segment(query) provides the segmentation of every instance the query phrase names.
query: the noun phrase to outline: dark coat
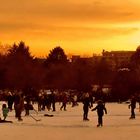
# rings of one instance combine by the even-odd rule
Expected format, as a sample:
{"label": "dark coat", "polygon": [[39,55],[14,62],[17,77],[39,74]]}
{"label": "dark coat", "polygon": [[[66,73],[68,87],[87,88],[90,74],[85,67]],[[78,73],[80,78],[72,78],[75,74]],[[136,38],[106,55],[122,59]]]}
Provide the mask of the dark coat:
{"label": "dark coat", "polygon": [[133,109],[137,108],[136,107],[136,99],[134,98],[131,99],[130,107]]}
{"label": "dark coat", "polygon": [[83,105],[84,103],[83,108],[84,109],[86,109],[90,107],[90,99],[91,98],[87,97],[83,99]]}
{"label": "dark coat", "polygon": [[91,110],[92,111],[97,110],[98,117],[99,116],[103,116],[104,114],[104,110],[107,115],[107,111],[104,105],[102,104],[98,104],[96,107]]}

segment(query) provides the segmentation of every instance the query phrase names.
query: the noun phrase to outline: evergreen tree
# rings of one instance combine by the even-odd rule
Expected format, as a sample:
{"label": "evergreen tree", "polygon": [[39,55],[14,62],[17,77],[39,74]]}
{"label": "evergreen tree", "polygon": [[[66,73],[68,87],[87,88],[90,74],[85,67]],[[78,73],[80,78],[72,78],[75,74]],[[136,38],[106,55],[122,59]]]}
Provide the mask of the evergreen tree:
{"label": "evergreen tree", "polygon": [[56,47],[50,51],[50,52],[47,58],[46,59],[45,63],[46,65],[53,64],[64,64],[68,62],[67,56],[66,55],[64,51],[61,47],[57,46],[59,47]]}

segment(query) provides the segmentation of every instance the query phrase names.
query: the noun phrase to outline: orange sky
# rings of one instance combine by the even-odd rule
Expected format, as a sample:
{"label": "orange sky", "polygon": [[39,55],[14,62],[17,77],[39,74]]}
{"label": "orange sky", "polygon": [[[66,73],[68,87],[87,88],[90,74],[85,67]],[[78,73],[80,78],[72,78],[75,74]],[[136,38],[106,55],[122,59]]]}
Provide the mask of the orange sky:
{"label": "orange sky", "polygon": [[136,0],[71,0],[10,0],[3,0],[5,1],[0,0],[0,42],[3,44],[13,44],[13,42],[18,42],[22,40],[28,45],[30,46],[30,51],[35,55],[39,56],[43,56],[47,55],[49,51],[56,46],[61,46],[67,54],[91,55],[94,53],[101,53],[103,49],[110,51],[111,50],[135,50],[140,43],[140,1]]}

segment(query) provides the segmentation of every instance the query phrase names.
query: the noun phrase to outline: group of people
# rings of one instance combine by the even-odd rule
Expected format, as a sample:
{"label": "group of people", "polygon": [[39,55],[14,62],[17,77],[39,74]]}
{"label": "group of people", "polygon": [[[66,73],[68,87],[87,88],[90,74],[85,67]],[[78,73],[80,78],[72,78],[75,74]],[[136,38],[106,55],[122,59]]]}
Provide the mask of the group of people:
{"label": "group of people", "polygon": [[24,109],[24,95],[22,94],[18,94],[18,93],[13,96],[12,94],[11,96],[11,92],[8,93],[7,104],[5,102],[2,106],[3,119],[0,118],[0,122],[3,121],[3,122],[7,122],[6,119],[8,115],[9,111],[12,111],[13,107],[14,104],[15,116],[18,120],[18,121],[22,121],[21,114]]}
{"label": "group of people", "polygon": [[[95,111],[96,109],[98,117],[98,122],[97,127],[103,126],[103,117],[104,113],[107,114],[107,110],[105,106],[105,104],[102,100],[98,100],[97,103],[97,105],[92,109],[91,110],[91,111]],[[93,106],[91,101],[89,97],[89,94],[87,93],[86,92],[83,100],[83,113],[84,111],[83,116],[83,120],[85,121],[89,121],[88,116],[89,108],[92,108]],[[131,114],[129,119],[135,119],[135,115],[136,101],[136,97],[134,96],[132,96],[130,100],[130,104],[128,106],[129,109],[131,109]],[[140,104],[139,102],[139,106],[140,108]]]}
{"label": "group of people", "polygon": [[[24,109],[24,107],[27,108],[24,103],[24,99],[23,94],[17,94],[14,98],[14,105],[15,113],[15,117],[18,118],[19,121],[22,121],[21,114]],[[101,100],[99,100],[97,106],[90,111],[92,111],[97,110],[98,116],[98,123],[97,127],[102,126],[103,126],[103,122],[102,118],[104,114],[104,110],[107,115],[107,111],[105,107],[105,106]],[[90,94],[86,93],[84,98],[83,101],[83,111],[84,109],[83,119],[84,121],[88,121],[89,120],[88,118],[88,114],[89,108],[93,107],[92,103],[89,97],[89,95]],[[12,108],[11,106],[6,107],[8,106],[4,103],[2,106],[3,118],[2,122],[6,122],[6,117],[7,119],[8,113],[9,111],[13,109]],[[63,100],[62,105],[60,108],[61,111],[63,107],[66,112],[66,106],[67,100],[66,95]],[[25,113],[29,115],[27,111],[27,110],[26,108]],[[26,105],[30,104],[28,103],[28,101]],[[0,120],[1,122],[1,118]],[[29,112],[29,109],[28,110]]]}
{"label": "group of people", "polygon": [[[8,104],[3,104],[2,106],[3,120],[0,117],[0,122],[3,121],[6,121],[7,115],[8,117],[8,112],[12,110],[12,104],[14,104],[15,116],[18,120],[18,121],[22,121],[21,114],[24,109],[25,109],[25,115],[29,115],[30,105],[31,105],[30,102],[29,97],[26,98],[25,99],[23,94],[15,94],[14,97],[14,101],[11,95],[9,95],[8,102]],[[92,112],[93,111],[97,111],[98,118],[98,122],[97,127],[102,127],[103,125],[103,119],[104,113],[107,114],[107,110],[105,106],[105,102],[101,101],[103,100],[99,100],[98,99],[97,104],[93,109],[93,104],[94,102],[92,98],[90,96],[88,92],[86,93],[85,93],[82,99],[83,105],[83,121],[89,121],[88,114],[90,108]],[[136,103],[136,99],[133,95],[130,101],[130,104],[128,106],[131,110],[131,114],[130,119],[135,119],[135,113]],[[68,101],[66,94],[65,95],[62,99],[62,107],[61,105],[60,110],[64,109],[66,112],[66,105]],[[74,104],[73,102],[72,107],[76,105],[77,105],[77,97],[74,101]],[[24,104],[24,102],[26,99],[26,104]],[[55,107],[54,106],[53,111],[55,111]],[[51,99],[53,98],[50,95]]]}
{"label": "group of people", "polygon": [[[107,110],[105,106],[105,105],[102,100],[98,100],[96,107],[95,107],[92,109],[90,110],[93,111],[97,110],[98,120],[97,128],[98,127],[103,126],[103,119],[104,111],[107,115]],[[90,99],[89,93],[85,93],[85,95],[83,101],[83,113],[84,111],[83,116],[83,121],[89,121],[88,116],[89,108],[92,108],[93,106],[93,105]]]}

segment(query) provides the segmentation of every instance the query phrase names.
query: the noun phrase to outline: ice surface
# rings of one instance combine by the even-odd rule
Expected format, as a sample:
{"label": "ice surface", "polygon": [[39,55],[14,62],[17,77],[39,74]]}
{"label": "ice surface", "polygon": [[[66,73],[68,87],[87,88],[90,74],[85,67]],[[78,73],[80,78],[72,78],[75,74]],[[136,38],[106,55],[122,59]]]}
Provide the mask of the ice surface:
{"label": "ice surface", "polygon": [[[136,114],[136,119],[134,120],[129,120],[130,112],[128,108],[128,104],[122,103],[123,104],[113,103],[106,103],[106,107],[108,112],[108,114],[103,116],[104,125],[101,129],[96,127],[97,123],[97,116],[96,111],[94,112],[89,111],[89,117],[90,121],[86,122],[82,120],[82,116],[83,112],[82,107],[82,103],[75,107],[71,107],[71,105],[67,105],[67,111],[59,111],[60,105],[58,102],[56,105],[56,112],[49,111],[45,111],[39,112],[37,115],[34,111],[30,111],[31,114],[37,119],[41,119],[41,121],[37,121],[37,122],[30,117],[31,116],[25,117],[23,111],[22,116],[23,120],[22,122],[18,122],[16,118],[14,116],[14,109],[11,113],[10,111],[8,118],[7,116],[7,120],[12,120],[13,122],[12,124],[8,123],[0,123],[0,138],[3,140],[139,140],[140,138],[140,114],[139,109],[135,110]],[[55,117],[45,117],[44,114],[46,113],[55,115],[53,116]],[[35,109],[38,105],[34,105]],[[0,108],[2,103],[1,101],[0,106]],[[138,104],[137,107],[138,108]]]}

